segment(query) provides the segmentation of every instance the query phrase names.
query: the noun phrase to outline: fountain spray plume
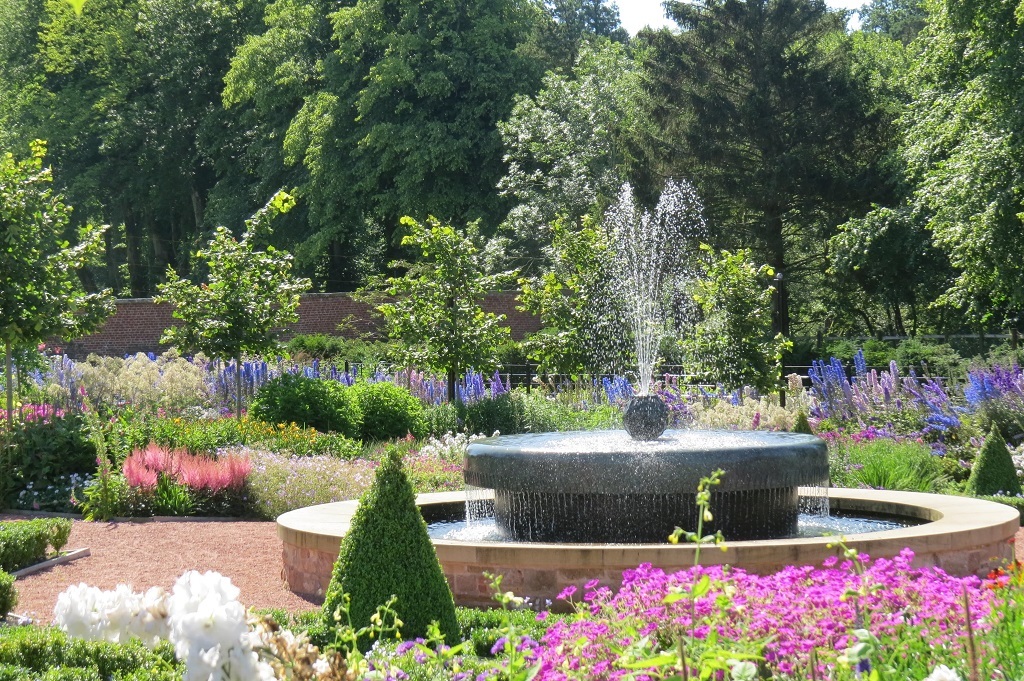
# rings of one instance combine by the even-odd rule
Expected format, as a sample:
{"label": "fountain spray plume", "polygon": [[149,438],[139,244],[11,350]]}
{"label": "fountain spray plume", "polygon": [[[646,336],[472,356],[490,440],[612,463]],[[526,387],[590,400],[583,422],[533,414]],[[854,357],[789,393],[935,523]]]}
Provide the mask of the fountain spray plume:
{"label": "fountain spray plume", "polygon": [[670,332],[673,319],[672,310],[684,304],[686,284],[696,276],[698,244],[706,232],[702,206],[692,185],[685,181],[670,181],[666,184],[653,214],[639,206],[628,183],[623,185],[617,202],[606,213],[605,224],[612,241],[614,282],[613,289],[618,297],[631,333],[638,370],[638,396],[649,395],[662,339]]}

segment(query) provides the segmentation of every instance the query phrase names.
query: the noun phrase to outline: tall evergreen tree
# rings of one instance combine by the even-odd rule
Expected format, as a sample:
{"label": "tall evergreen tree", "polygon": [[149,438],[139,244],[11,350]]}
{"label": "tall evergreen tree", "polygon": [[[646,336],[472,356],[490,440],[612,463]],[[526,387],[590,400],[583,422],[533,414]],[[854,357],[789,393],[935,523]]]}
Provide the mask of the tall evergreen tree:
{"label": "tall evergreen tree", "polygon": [[756,248],[758,257],[787,278],[773,330],[790,336],[789,302],[794,287],[824,266],[824,240],[863,198],[854,176],[863,166],[859,156],[870,142],[860,135],[870,121],[862,109],[861,90],[850,74],[844,12],[829,11],[822,0],[705,0],[701,2],[667,2],[668,13],[683,30],[679,33],[664,31],[643,34],[652,44],[650,66],[657,99],[655,114],[661,124],[663,138],[650,146],[663,149],[660,159],[663,174],[693,177],[723,244]]}

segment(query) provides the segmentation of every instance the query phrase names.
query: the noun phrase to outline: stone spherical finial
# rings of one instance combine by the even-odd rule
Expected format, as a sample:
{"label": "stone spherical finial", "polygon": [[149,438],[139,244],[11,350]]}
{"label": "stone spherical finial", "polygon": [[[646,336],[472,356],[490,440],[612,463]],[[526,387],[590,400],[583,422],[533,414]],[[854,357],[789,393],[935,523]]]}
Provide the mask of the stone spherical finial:
{"label": "stone spherical finial", "polygon": [[646,395],[632,398],[623,415],[624,428],[633,440],[648,441],[657,440],[667,428],[669,411],[668,407],[658,395]]}

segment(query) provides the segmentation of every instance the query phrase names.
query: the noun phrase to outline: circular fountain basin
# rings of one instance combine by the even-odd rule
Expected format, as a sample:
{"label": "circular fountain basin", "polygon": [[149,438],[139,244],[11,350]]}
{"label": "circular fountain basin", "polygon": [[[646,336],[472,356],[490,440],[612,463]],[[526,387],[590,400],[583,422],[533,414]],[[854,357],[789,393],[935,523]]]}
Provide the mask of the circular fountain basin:
{"label": "circular fountain basin", "polygon": [[482,439],[470,444],[463,467],[466,484],[494,490],[495,521],[509,537],[522,541],[646,543],[663,541],[676,527],[697,528],[698,511],[694,494],[701,480],[717,469],[725,471],[719,484],[710,489],[716,529],[733,540],[760,539],[796,534],[800,500],[799,486],[828,486],[828,460],[826,442],[812,435],[775,432],[741,431],[670,430],[655,440],[638,442],[621,430],[605,430],[515,435]]}
{"label": "circular fountain basin", "polygon": [[[937,566],[954,575],[981,574],[1013,558],[1012,540],[1020,525],[1019,513],[1009,506],[967,497],[856,489],[829,489],[829,502],[834,511],[907,517],[926,522],[919,525],[881,532],[846,535],[846,544],[875,558],[895,556],[906,547],[915,551],[915,566]],[[538,600],[553,599],[567,585],[581,586],[593,578],[614,589],[620,585],[622,572],[647,562],[667,571],[685,569],[694,564],[693,545],[581,543],[577,544],[478,542],[434,539],[434,545],[457,604],[469,606],[494,606],[484,572],[505,575],[501,587]],[[313,600],[322,600],[344,535],[359,502],[347,501],[298,509],[278,517],[278,534],[283,543],[284,578],[291,591]],[[699,557],[702,564],[727,564],[761,574],[770,573],[788,565],[817,565],[838,551],[828,546],[835,538],[819,537],[727,542],[727,552],[706,546]],[[417,500],[426,521],[456,518],[464,509],[466,492],[419,495]]]}

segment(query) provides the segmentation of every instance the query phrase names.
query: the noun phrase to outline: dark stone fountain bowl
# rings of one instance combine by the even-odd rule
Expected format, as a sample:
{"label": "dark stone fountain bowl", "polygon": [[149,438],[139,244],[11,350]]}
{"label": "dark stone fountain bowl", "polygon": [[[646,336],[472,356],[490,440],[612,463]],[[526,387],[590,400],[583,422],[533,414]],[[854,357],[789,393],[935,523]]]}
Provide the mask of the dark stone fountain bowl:
{"label": "dark stone fountain bowl", "polygon": [[656,441],[637,442],[624,431],[592,431],[504,436],[477,441],[470,446],[463,468],[467,485],[494,490],[495,521],[510,537],[523,541],[598,542],[627,543],[664,541],[676,526],[693,531],[697,525],[696,488],[701,480],[718,468],[724,471],[720,485],[713,488],[711,506],[713,521],[704,524],[706,532],[720,530],[731,540],[773,538],[795,533],[800,503],[798,487],[825,487],[828,483],[828,460],[825,442],[814,436],[789,433],[668,430]]}

